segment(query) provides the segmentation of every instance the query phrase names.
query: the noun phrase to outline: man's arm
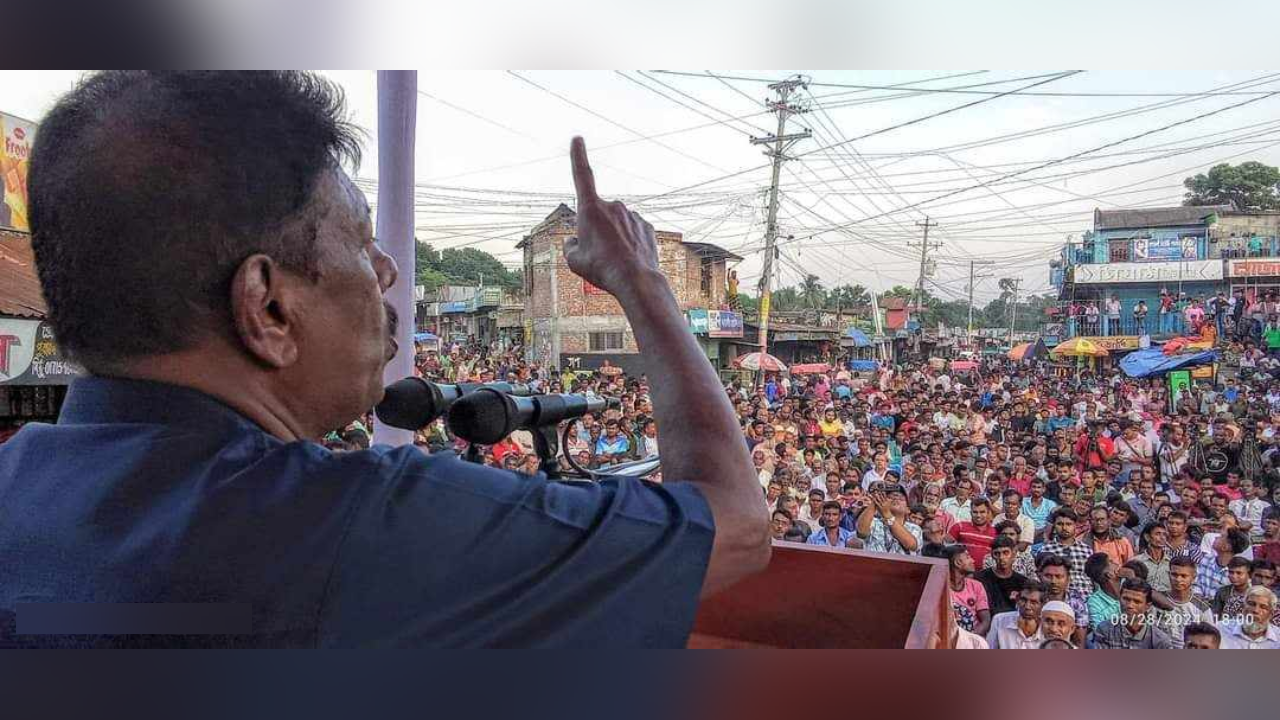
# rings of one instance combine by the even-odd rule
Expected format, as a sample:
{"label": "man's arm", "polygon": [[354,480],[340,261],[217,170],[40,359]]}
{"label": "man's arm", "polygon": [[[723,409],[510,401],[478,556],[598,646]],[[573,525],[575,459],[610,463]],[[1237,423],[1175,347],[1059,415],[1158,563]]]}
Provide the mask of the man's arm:
{"label": "man's arm", "polygon": [[619,203],[599,199],[583,141],[575,137],[572,146],[572,168],[578,203],[577,236],[565,242],[565,258],[574,272],[614,295],[622,306],[635,335],[639,350],[646,355],[648,375],[662,379],[651,387],[655,415],[664,431],[662,461],[663,477],[693,483],[701,492],[711,509],[717,529],[702,594],[708,596],[767,566],[771,551],[768,513],[732,408],[713,369],[688,328],[667,281],[659,269],[656,243],[651,225]]}

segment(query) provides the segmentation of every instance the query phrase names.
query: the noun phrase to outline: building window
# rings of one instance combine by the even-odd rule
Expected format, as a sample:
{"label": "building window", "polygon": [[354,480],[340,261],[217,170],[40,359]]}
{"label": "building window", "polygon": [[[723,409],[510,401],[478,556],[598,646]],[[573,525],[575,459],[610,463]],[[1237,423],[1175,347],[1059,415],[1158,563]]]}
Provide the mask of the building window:
{"label": "building window", "polygon": [[704,258],[701,261],[701,269],[700,284],[701,295],[709,298],[712,294],[712,263],[710,259]]}
{"label": "building window", "polygon": [[597,352],[623,349],[623,332],[593,332],[589,334],[589,349],[593,352]]}
{"label": "building window", "polygon": [[1122,239],[1113,239],[1109,241],[1109,262],[1129,262],[1131,258],[1131,248],[1132,240],[1128,238]]}

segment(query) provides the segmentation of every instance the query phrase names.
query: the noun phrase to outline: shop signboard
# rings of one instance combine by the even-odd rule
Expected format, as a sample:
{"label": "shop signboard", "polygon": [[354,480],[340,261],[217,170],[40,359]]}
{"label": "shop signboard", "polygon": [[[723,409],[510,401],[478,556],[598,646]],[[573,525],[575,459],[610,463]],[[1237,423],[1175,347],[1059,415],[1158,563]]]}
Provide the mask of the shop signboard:
{"label": "shop signboard", "polygon": [[1138,336],[1092,336],[1082,337],[1082,339],[1089,341],[1100,347],[1109,351],[1123,351],[1136,350],[1142,348],[1142,339]]}
{"label": "shop signboard", "polygon": [[82,370],[62,355],[48,323],[38,320],[0,318],[0,385],[67,385],[74,378],[82,374]]}
{"label": "shop signboard", "polygon": [[1194,282],[1199,281],[1220,281],[1224,276],[1222,260],[1204,260],[1198,261],[1089,264],[1073,266],[1074,283],[1081,284],[1158,283]]}
{"label": "shop signboard", "polygon": [[1273,259],[1267,260],[1255,260],[1233,260],[1229,262],[1229,276],[1234,277],[1248,278],[1259,277],[1275,277],[1280,276],[1280,260]]}

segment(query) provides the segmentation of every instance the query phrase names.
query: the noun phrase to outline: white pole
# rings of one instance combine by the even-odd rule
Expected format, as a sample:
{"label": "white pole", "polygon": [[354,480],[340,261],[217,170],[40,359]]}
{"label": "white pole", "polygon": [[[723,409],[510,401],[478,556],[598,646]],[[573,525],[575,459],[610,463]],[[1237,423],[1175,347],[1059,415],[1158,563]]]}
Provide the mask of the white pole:
{"label": "white pole", "polygon": [[[384,382],[389,384],[413,374],[414,350],[413,340],[415,309],[413,293],[415,261],[413,186],[417,95],[417,71],[377,71],[378,133],[378,185],[376,231],[383,250],[396,261],[401,276],[387,294],[387,299],[400,315],[397,336],[400,351],[384,370]],[[375,420],[374,442],[392,445],[404,445],[413,443],[413,432],[388,427]]]}

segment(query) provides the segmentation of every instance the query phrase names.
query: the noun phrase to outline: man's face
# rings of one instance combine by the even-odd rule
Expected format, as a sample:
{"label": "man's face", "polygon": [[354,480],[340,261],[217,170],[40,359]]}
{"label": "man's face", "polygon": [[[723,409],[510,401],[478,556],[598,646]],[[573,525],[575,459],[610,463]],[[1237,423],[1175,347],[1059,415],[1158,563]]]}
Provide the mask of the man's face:
{"label": "man's face", "polygon": [[1111,508],[1108,513],[1111,527],[1123,527],[1127,523],[1128,517],[1127,513],[1117,508]]}
{"label": "man's face", "polygon": [[1041,628],[1046,639],[1055,639],[1071,642],[1075,629],[1075,622],[1070,616],[1057,612],[1049,612],[1041,614]]}
{"label": "man's face", "polygon": [[1007,572],[1012,569],[1015,555],[1012,548],[1004,547],[992,549],[990,554],[997,569],[1001,572]]}
{"label": "man's face", "polygon": [[823,496],[811,495],[808,499],[810,516],[821,516],[821,507],[824,501]]}
{"label": "man's face", "polygon": [[1190,591],[1195,581],[1196,575],[1196,571],[1194,567],[1183,566],[1179,565],[1171,565],[1169,570],[1170,584],[1172,590],[1176,593],[1182,594]]}
{"label": "man's face", "polygon": [[1266,537],[1271,538],[1276,538],[1280,533],[1280,518],[1272,517],[1264,520],[1263,527]]}
{"label": "man's face", "polygon": [[1049,590],[1051,596],[1056,597],[1064,597],[1069,585],[1069,573],[1067,568],[1059,566],[1046,566],[1040,573],[1040,577],[1045,583]]}
{"label": "man's face", "polygon": [[1056,537],[1061,541],[1066,541],[1075,537],[1076,525],[1075,521],[1068,517],[1064,516],[1058,516],[1055,520],[1053,525]]}
{"label": "man's face", "polygon": [[[315,233],[320,272],[316,282],[287,271],[253,273],[263,294],[252,301],[270,303],[283,340],[275,344],[276,356],[267,360],[278,369],[290,370],[280,374],[282,389],[291,394],[291,402],[308,409],[306,420],[320,428],[337,427],[376,404],[383,396],[383,370],[397,350],[394,334],[395,312],[384,300],[384,293],[396,282],[398,269],[394,260],[375,243],[367,202],[343,171],[327,171],[317,182],[311,210],[317,220],[311,231]],[[266,294],[279,292],[275,299]]]}
{"label": "man's face", "polygon": [[1138,488],[1139,496],[1146,501],[1150,501],[1155,493],[1155,486],[1153,481],[1144,477],[1139,483]]}
{"label": "man's face", "polygon": [[1257,567],[1251,572],[1251,580],[1253,585],[1256,586],[1271,588],[1275,585],[1276,579],[1276,571],[1272,568]]}
{"label": "man's face", "polygon": [[772,514],[771,529],[772,537],[776,540],[780,540],[784,538],[792,523],[790,519],[785,514],[778,512]]}
{"label": "man's face", "polygon": [[1020,511],[1020,501],[1016,498],[1011,496],[1003,499],[1002,502],[1004,515],[1007,520],[1016,520]]}
{"label": "man's face", "polygon": [[1150,603],[1145,593],[1138,591],[1125,589],[1121,591],[1120,602],[1123,615],[1130,619],[1131,623],[1138,624],[1137,618],[1144,617],[1150,608]]}
{"label": "man's face", "polygon": [[1148,536],[1148,540],[1151,546],[1160,549],[1165,549],[1168,545],[1168,532],[1164,527],[1156,526],[1150,532]]}
{"label": "man's face", "polygon": [[956,569],[966,575],[972,575],[975,571],[975,563],[973,558],[968,551],[962,551],[953,559],[953,563]]}
{"label": "man's face", "polygon": [[1213,517],[1220,518],[1225,514],[1228,508],[1227,500],[1224,496],[1216,494],[1210,497],[1210,510]]}
{"label": "man's face", "polygon": [[972,524],[981,527],[989,523],[991,518],[990,511],[987,505],[974,505],[971,510]]}
{"label": "man's face", "polygon": [[1211,635],[1195,634],[1185,636],[1184,645],[1184,649],[1191,650],[1216,650],[1220,649],[1219,639]]}
{"label": "man's face", "polygon": [[942,543],[943,537],[941,526],[935,518],[925,518],[921,526],[923,540],[927,543]]}
{"label": "man's face", "polygon": [[1248,567],[1235,567],[1228,570],[1228,582],[1238,590],[1248,587],[1250,583],[1250,575]]}
{"label": "man's face", "polygon": [[821,517],[822,527],[829,529],[837,528],[839,525],[842,511],[838,508],[824,508]]}
{"label": "man's face", "polygon": [[1020,618],[1027,620],[1033,620],[1040,617],[1044,602],[1042,593],[1037,590],[1022,590],[1019,594],[1016,605]]}
{"label": "man's face", "polygon": [[1275,608],[1268,599],[1257,595],[1246,597],[1245,604],[1246,614],[1252,621],[1253,628],[1246,628],[1256,633],[1265,631],[1272,618]]}
{"label": "man's face", "polygon": [[1077,491],[1075,486],[1067,484],[1069,485],[1063,485],[1060,490],[1060,496],[1061,504],[1065,507],[1069,507],[1073,505],[1076,499]]}

